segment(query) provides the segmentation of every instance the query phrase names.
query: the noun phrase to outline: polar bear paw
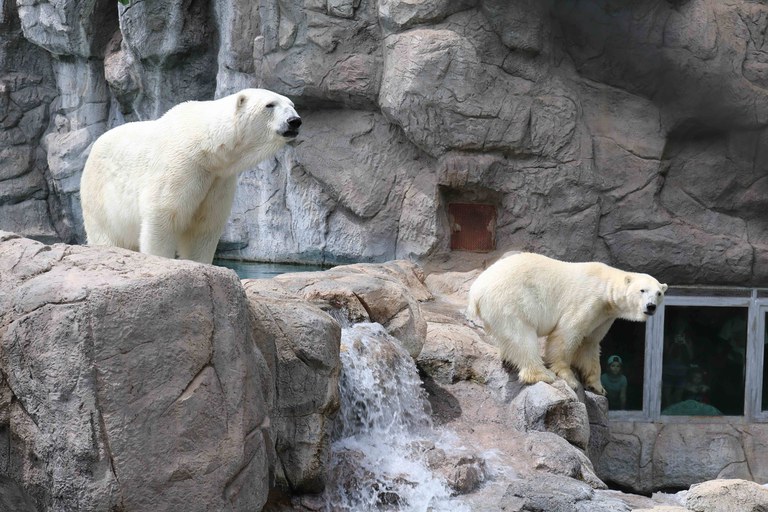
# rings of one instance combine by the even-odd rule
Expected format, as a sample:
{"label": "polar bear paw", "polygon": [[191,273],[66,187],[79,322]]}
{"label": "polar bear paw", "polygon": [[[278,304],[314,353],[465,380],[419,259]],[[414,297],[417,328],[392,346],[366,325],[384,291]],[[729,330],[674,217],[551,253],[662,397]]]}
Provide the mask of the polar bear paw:
{"label": "polar bear paw", "polygon": [[544,382],[550,384],[554,382],[557,378],[554,372],[553,372],[543,367],[541,368],[522,368],[519,372],[519,377],[520,381],[529,384],[533,384],[537,382]]}
{"label": "polar bear paw", "polygon": [[557,376],[562,379],[566,381],[566,382],[571,388],[575,390],[579,389],[580,383],[571,369],[565,370],[557,371]]}
{"label": "polar bear paw", "polygon": [[594,383],[590,384],[588,384],[584,387],[588,390],[596,394],[603,395],[601,396],[606,396],[607,393],[603,386],[599,383],[596,384]]}

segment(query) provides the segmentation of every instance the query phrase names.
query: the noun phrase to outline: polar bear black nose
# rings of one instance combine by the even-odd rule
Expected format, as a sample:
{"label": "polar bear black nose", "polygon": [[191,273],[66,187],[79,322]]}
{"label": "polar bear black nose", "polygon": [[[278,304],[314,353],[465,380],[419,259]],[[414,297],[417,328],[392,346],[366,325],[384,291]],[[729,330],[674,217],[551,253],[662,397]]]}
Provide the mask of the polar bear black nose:
{"label": "polar bear black nose", "polygon": [[655,312],[655,311],[657,307],[655,304],[651,303],[648,303],[646,307],[648,312],[652,313]]}
{"label": "polar bear black nose", "polygon": [[287,122],[288,126],[292,129],[297,129],[301,126],[302,122],[301,118],[299,117],[293,117],[287,120]]}

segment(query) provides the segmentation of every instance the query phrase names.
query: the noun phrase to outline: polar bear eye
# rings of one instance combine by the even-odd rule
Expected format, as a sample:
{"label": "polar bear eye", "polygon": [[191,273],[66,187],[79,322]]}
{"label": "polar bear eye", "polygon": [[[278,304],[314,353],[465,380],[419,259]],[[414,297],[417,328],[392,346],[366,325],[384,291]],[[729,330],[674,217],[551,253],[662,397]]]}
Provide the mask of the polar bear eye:
{"label": "polar bear eye", "polygon": [[276,105],[276,103],[275,102],[271,102],[266,105],[266,108],[270,108],[270,109],[275,107]]}
{"label": "polar bear eye", "polygon": [[645,289],[641,289],[640,291],[641,293],[645,293],[647,291]]}

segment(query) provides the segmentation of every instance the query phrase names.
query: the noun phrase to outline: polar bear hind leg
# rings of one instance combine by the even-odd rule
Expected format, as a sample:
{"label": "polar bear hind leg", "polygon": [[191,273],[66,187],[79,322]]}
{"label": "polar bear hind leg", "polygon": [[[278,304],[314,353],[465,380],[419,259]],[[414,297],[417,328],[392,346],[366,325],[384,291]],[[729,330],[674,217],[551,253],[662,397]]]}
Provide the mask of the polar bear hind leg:
{"label": "polar bear hind leg", "polygon": [[518,319],[513,317],[507,317],[504,329],[493,332],[499,346],[501,359],[511,363],[517,367],[520,381],[527,384],[532,384],[538,382],[552,383],[556,380],[556,376],[553,372],[546,368],[539,352],[538,336],[535,330]]}
{"label": "polar bear hind leg", "polygon": [[167,226],[174,224],[171,219],[166,219],[155,216],[148,216],[142,220],[139,240],[140,252],[173,259],[176,255],[177,242],[174,236],[169,236],[169,232],[172,232]]}

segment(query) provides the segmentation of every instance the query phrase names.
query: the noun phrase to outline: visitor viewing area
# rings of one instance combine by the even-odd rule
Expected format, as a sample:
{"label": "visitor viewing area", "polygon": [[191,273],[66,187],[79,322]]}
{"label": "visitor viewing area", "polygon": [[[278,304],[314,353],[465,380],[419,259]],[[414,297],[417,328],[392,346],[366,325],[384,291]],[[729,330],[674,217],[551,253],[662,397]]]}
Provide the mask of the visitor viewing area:
{"label": "visitor viewing area", "polygon": [[765,387],[768,380],[764,363],[768,309],[768,289],[690,286],[670,288],[656,313],[645,324],[618,320],[603,341],[601,358],[603,383],[609,394],[609,438],[596,463],[597,474],[610,485],[645,493],[685,489],[692,483],[718,478],[740,478],[761,482],[768,481],[768,393]]}
{"label": "visitor viewing area", "polygon": [[622,359],[621,371],[626,378],[626,404],[611,403],[609,417],[617,420],[732,422],[742,420],[751,422],[768,421],[768,395],[765,386],[768,381],[764,361],[768,312],[768,289],[729,288],[672,287],[658,311],[646,324],[617,321],[603,342],[603,373],[608,373],[608,358],[616,354]]}

